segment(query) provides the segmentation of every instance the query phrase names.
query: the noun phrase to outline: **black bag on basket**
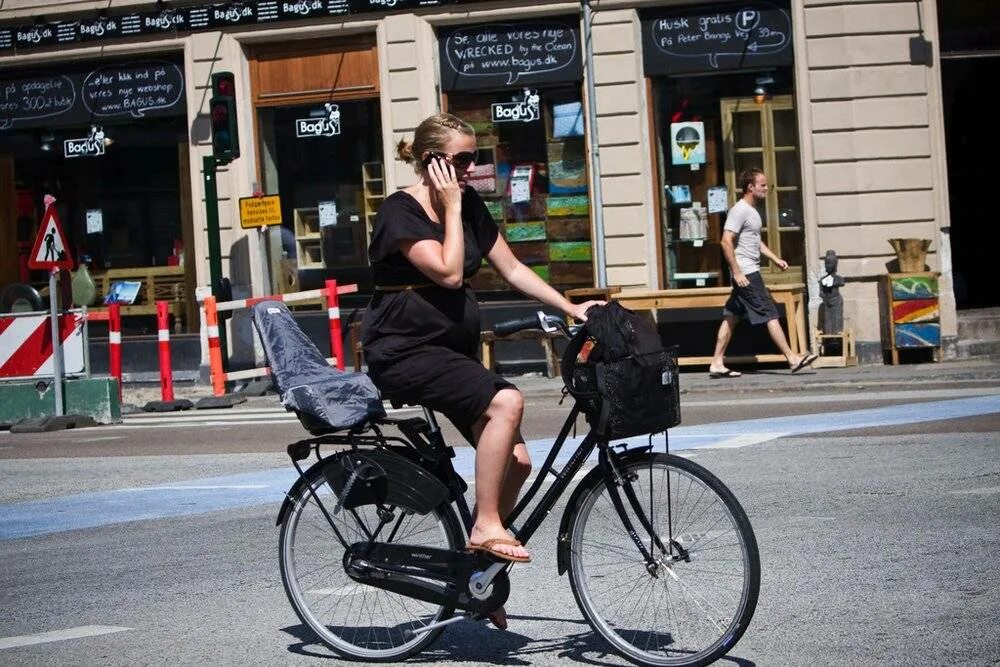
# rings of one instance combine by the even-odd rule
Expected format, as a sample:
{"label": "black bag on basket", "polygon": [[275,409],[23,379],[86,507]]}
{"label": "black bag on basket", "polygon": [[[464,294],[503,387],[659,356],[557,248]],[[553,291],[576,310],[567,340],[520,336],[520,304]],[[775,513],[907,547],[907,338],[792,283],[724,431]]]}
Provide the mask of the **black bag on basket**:
{"label": "black bag on basket", "polygon": [[615,302],[587,309],[587,321],[568,345],[562,359],[561,372],[568,391],[576,399],[593,430],[607,440],[663,431],[680,423],[678,368],[676,346],[665,350],[656,330],[645,318]]}

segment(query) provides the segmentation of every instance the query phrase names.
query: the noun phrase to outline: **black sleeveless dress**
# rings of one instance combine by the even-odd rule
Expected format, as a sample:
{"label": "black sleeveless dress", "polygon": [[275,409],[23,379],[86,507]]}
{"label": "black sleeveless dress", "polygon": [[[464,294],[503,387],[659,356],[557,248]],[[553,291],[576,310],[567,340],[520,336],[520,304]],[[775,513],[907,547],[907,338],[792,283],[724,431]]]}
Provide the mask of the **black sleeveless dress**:
{"label": "black sleeveless dress", "polygon": [[[480,315],[475,293],[467,282],[455,290],[434,284],[398,251],[399,241],[430,239],[444,242],[444,226],[430,220],[419,202],[406,192],[399,191],[386,198],[379,207],[369,248],[369,258],[376,290],[366,311],[362,327],[362,344],[370,375],[385,398],[412,405],[424,405],[444,414],[469,438],[471,426],[482,416],[497,391],[515,386],[484,367],[477,359],[480,333]],[[474,190],[466,187],[462,199],[462,217],[465,249],[464,276],[467,281],[475,274],[498,238],[499,230],[482,200]]]}

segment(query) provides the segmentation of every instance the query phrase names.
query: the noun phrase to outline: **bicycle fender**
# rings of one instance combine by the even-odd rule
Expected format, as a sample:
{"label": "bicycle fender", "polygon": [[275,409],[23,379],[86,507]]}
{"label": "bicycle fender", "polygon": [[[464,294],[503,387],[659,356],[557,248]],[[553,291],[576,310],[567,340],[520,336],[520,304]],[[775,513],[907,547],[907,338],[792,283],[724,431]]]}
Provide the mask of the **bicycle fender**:
{"label": "bicycle fender", "polygon": [[[569,566],[570,548],[572,539],[571,528],[573,518],[585,492],[593,485],[599,483],[602,477],[602,473],[600,467],[594,467],[577,485],[565,507],[560,523],[557,540],[557,566],[559,575],[564,575]],[[648,450],[628,452],[618,457],[623,464],[629,463],[636,459],[644,458],[649,455]]]}
{"label": "bicycle fender", "polygon": [[[425,515],[450,497],[449,489],[436,477],[417,464],[398,454],[385,450],[366,450],[363,455],[378,462],[390,475],[387,503],[403,505]],[[275,525],[281,525],[290,511],[295,498],[305,493],[311,478],[323,474],[323,469],[331,465],[338,465],[339,458],[348,453],[343,452],[326,458],[314,464],[299,477],[286,494],[278,513]]]}

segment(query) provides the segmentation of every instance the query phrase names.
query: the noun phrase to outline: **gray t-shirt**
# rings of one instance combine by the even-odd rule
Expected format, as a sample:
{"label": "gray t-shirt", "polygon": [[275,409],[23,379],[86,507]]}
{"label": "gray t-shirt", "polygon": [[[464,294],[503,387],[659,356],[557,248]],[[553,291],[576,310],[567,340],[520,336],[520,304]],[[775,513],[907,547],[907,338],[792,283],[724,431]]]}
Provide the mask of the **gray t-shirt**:
{"label": "gray t-shirt", "polygon": [[724,229],[732,232],[736,235],[735,254],[738,266],[745,276],[760,271],[760,254],[762,219],[757,209],[741,198],[728,212]]}

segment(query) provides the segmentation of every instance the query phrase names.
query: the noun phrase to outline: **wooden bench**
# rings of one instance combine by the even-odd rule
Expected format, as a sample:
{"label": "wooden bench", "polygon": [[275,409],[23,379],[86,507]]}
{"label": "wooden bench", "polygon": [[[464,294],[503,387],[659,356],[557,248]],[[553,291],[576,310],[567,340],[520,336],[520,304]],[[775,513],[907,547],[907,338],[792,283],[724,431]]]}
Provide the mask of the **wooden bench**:
{"label": "wooden bench", "polygon": [[[128,281],[140,281],[141,285],[135,304],[121,305],[121,316],[136,315],[156,315],[156,300],[168,301],[170,311],[174,318],[174,333],[182,333],[186,307],[185,271],[183,266],[158,266],[153,267],[119,268],[91,274],[100,296],[109,294],[113,282]],[[101,312],[107,308],[96,308],[91,310]]]}
{"label": "wooden bench", "polygon": [[[654,311],[660,309],[691,308],[719,308],[721,317],[721,309],[729,298],[731,287],[705,287],[680,289],[633,291],[625,291],[614,294],[610,297],[629,309]],[[767,286],[769,291],[777,304],[784,306],[789,346],[794,354],[800,354],[808,350],[804,303],[804,285],[800,283]],[[738,357],[726,356],[726,362],[785,362],[785,357],[780,354],[759,354]],[[709,365],[712,360],[712,356],[686,356],[679,359],[680,365]]]}
{"label": "wooden bench", "polygon": [[481,340],[482,362],[485,367],[490,370],[495,370],[496,363],[494,350],[496,341],[536,340],[541,343],[545,356],[547,377],[553,378],[558,376],[560,372],[560,361],[553,344],[553,339],[563,335],[559,332],[546,332],[540,329],[530,329],[520,331],[501,337],[496,336],[493,331],[481,331]]}

